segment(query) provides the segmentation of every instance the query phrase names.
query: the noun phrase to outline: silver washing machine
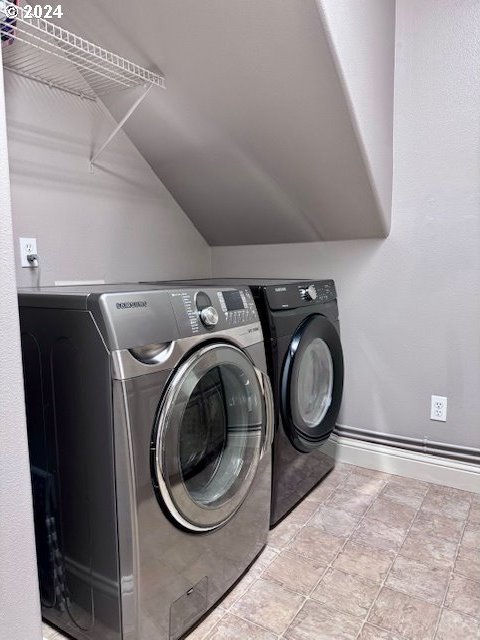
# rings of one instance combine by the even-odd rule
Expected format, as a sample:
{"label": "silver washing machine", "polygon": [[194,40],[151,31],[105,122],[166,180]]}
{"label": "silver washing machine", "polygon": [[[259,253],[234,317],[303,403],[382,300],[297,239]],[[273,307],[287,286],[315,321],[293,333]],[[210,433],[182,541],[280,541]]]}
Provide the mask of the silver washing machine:
{"label": "silver washing machine", "polygon": [[184,634],[233,585],[266,544],[269,525],[273,423],[272,396],[267,376],[261,327],[251,292],[247,287],[174,288],[136,285],[106,285],[86,287],[59,287],[19,291],[22,344],[39,577],[43,617],[78,640],[175,640]]}

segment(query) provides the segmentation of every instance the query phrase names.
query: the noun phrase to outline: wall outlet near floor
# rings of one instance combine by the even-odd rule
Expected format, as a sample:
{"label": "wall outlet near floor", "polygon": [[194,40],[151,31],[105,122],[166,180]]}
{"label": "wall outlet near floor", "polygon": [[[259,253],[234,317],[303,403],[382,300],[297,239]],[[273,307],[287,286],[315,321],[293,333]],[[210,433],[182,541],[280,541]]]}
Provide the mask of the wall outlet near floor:
{"label": "wall outlet near floor", "polygon": [[447,416],[447,397],[432,395],[431,398],[431,410],[430,419],[432,420],[446,422]]}
{"label": "wall outlet near floor", "polygon": [[29,260],[27,256],[37,256],[37,243],[36,238],[24,238],[20,237],[19,240],[21,263],[21,267],[26,267],[33,268],[38,267],[38,260]]}

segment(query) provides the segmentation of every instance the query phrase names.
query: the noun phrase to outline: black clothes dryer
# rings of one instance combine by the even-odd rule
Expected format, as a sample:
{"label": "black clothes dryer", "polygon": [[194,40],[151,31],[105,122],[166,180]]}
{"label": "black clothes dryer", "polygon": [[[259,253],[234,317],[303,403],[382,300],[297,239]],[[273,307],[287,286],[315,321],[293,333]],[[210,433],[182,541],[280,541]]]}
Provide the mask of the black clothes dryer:
{"label": "black clothes dryer", "polygon": [[[334,461],[328,450],[327,442],[335,426],[342,398],[344,374],[343,352],[340,338],[336,288],[333,280],[295,280],[234,278],[193,281],[197,284],[214,284],[218,286],[248,285],[252,291],[262,324],[268,369],[272,384],[275,408],[275,432],[273,451],[271,526],[276,524],[334,467]],[[225,309],[225,316],[243,313],[243,309]]]}
{"label": "black clothes dryer", "polygon": [[272,384],[276,409],[276,428],[273,447],[273,463],[271,525],[275,524],[297,504],[334,466],[334,461],[327,451],[326,443],[336,424],[342,397],[344,373],[343,355],[339,332],[338,308],[334,281],[278,281],[248,282],[258,306],[263,325],[268,367]]}

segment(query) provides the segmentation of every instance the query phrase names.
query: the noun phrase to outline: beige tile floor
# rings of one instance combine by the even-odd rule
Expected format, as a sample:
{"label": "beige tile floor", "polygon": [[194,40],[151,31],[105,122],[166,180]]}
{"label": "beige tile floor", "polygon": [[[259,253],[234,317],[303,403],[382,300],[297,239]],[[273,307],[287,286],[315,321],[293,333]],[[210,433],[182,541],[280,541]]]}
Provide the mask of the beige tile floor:
{"label": "beige tile floor", "polygon": [[[269,544],[253,566],[237,585],[189,636],[188,640],[453,640],[480,640],[480,495],[345,465],[339,465],[291,514],[270,533]],[[45,626],[44,637],[49,640],[59,640],[63,637]]]}

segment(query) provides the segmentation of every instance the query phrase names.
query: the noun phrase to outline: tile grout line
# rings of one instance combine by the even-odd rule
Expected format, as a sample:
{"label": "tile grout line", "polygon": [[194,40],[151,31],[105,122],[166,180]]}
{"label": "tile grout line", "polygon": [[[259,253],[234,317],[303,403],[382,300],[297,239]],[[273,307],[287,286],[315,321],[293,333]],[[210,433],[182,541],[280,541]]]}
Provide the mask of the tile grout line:
{"label": "tile grout line", "polygon": [[[381,586],[383,588],[390,574],[394,564],[398,557],[400,556],[403,545],[414,524],[419,514],[430,489],[433,486],[432,483],[428,483],[428,489],[424,496],[420,505],[417,509],[416,513],[399,549],[395,554],[393,561]],[[417,595],[413,595],[409,593],[405,592],[400,589],[394,589],[397,591],[412,598],[431,604],[433,604],[439,608],[439,612],[432,640],[435,640],[443,607],[449,588],[449,584],[448,583],[441,604],[433,603]],[[468,515],[464,522],[461,535],[457,544],[457,549],[452,567],[450,570],[449,583],[453,573],[458,551],[467,522]],[[378,597],[379,593],[367,615],[364,625],[367,621],[371,611]],[[417,560],[413,561],[428,568],[428,566]],[[471,505],[470,504],[469,510],[470,512]]]}
{"label": "tile grout line", "polygon": [[[322,573],[321,577],[319,579],[304,597],[303,601],[288,624],[286,628],[280,636],[281,639],[284,639],[287,632],[293,622],[307,601],[311,600],[310,596],[327,573],[330,567],[330,563],[327,563],[327,565]],[[288,544],[290,545],[300,532],[301,530],[305,528],[322,507],[325,503],[320,503],[313,513],[303,524],[295,535],[289,540]],[[349,470],[346,476],[335,485],[325,499],[328,500],[334,493],[350,476],[353,471],[353,464],[351,469]],[[295,554],[304,559],[308,560],[310,559],[300,554]],[[317,485],[317,487],[321,485],[321,480]],[[289,551],[285,547],[282,551]],[[336,558],[341,548],[335,556]],[[342,550],[344,545],[341,546]]]}
{"label": "tile grout line", "polygon": [[[234,615],[240,619],[245,621],[256,625],[260,628],[268,632],[273,635],[276,635],[279,639],[283,637],[283,633],[278,634],[270,629],[257,622],[245,618],[238,613],[232,611],[233,607],[237,604],[240,599],[244,597],[251,588],[260,580],[267,569],[281,552],[281,550],[264,568],[258,577],[252,581],[243,594],[234,602],[231,605],[226,611],[226,613],[231,613],[229,614]],[[292,594],[299,595],[304,599],[298,610],[300,610],[303,605],[305,601],[305,596],[285,587],[284,588],[292,593]],[[214,624],[208,633],[210,633],[220,620]],[[276,585],[279,584],[274,581]],[[204,640],[205,637],[200,640]]]}
{"label": "tile grout line", "polygon": [[[351,542],[369,551],[375,550],[375,548],[353,541],[352,538],[354,534],[360,526],[362,522],[366,517],[376,501],[381,495],[389,481],[390,480],[385,480],[383,486],[379,489],[371,503],[363,514],[342,546],[328,565],[322,576],[310,592],[311,595],[323,579],[330,568],[335,570],[333,565],[336,560],[345,547],[348,542]],[[385,583],[389,575],[395,561],[399,554],[404,541],[413,525],[422,505],[431,483],[426,483],[428,488],[418,508],[417,507],[411,523],[397,552],[389,552],[395,554],[390,567],[383,581],[378,585],[378,592],[362,623],[359,634],[357,635],[357,639],[359,638],[367,621],[369,615],[377,599],[379,594]],[[342,611],[334,606],[329,604],[324,606],[338,612],[343,613]],[[325,505],[320,505],[315,513],[316,513]],[[364,578],[361,576],[356,576],[362,579],[369,581],[369,578]],[[377,625],[373,625],[379,629],[386,631]],[[335,491],[339,488],[341,483],[333,490]],[[386,474],[390,477],[396,477],[391,474]],[[348,575],[352,575],[344,571],[340,571]],[[396,501],[385,498],[394,503]],[[342,481],[345,482],[349,476]],[[333,492],[328,497],[330,498],[333,493]],[[297,533],[292,539],[292,540],[296,537]],[[313,516],[316,514],[313,514],[309,521]],[[369,495],[368,493],[363,495]],[[308,599],[312,599],[309,596]],[[318,602],[315,599],[314,602]],[[291,622],[289,626],[290,628]],[[403,638],[399,639],[403,640]]]}
{"label": "tile grout line", "polygon": [[[303,602],[294,615],[281,637],[283,639],[300,611],[303,608],[307,601],[312,600],[311,595],[323,579],[335,560],[343,549],[349,538],[347,538],[332,560],[327,564],[321,576],[305,597]],[[352,464],[352,469],[347,473],[346,477],[341,480],[333,487],[331,492],[329,493],[324,502],[320,504],[311,516],[306,521],[295,535],[291,539],[287,544],[291,544],[296,538],[302,529],[304,529],[325,504],[325,501],[331,498],[331,497],[338,489],[350,476],[353,473],[354,467]],[[297,554],[304,559],[310,560],[307,557]]]}
{"label": "tile grout line", "polygon": [[464,521],[461,534],[458,541],[454,559],[450,573],[446,590],[441,604],[433,638],[435,640],[437,636],[438,632],[443,611],[446,609],[445,604],[454,574],[455,568],[456,563],[460,548],[463,538],[470,514],[472,506],[472,500],[470,497],[470,503],[469,507],[468,512]]}
{"label": "tile grout line", "polygon": [[[263,577],[263,575],[267,569],[280,554],[284,552],[288,552],[288,548],[284,546],[278,550],[275,557],[264,568],[259,576],[249,585],[245,591],[227,610],[229,613],[235,605],[253,586],[257,581]],[[284,635],[288,630],[291,624],[305,604],[308,599],[309,601],[309,595],[301,594],[283,585],[279,585],[285,589],[295,595],[299,595],[303,598],[302,602],[284,631],[278,635],[278,638],[284,638]],[[306,519],[305,523],[301,524],[299,529],[286,544],[290,545],[300,532],[310,521],[323,505],[320,502],[313,514]],[[350,475],[353,471],[353,467],[343,479],[339,480],[337,484],[333,486],[331,491],[325,499],[329,499],[338,488]],[[319,580],[309,592],[311,594],[328,570],[329,565],[327,565]],[[254,623],[258,626],[267,631],[274,634],[271,629],[268,629],[257,623]],[[302,499],[292,510],[292,514],[296,507],[303,503]],[[243,617],[233,612],[233,615],[237,615],[241,620],[247,620]],[[309,560],[306,557],[296,554],[303,558]],[[273,580],[271,580],[276,584],[281,584]],[[317,485],[318,487],[321,483],[321,480]],[[314,489],[310,492],[313,493]],[[209,632],[214,628],[212,627]],[[250,622],[252,621],[248,620],[246,621]]]}
{"label": "tile grout line", "polygon": [[[279,553],[277,550],[275,553],[275,557],[271,559],[265,567],[261,571],[258,577],[254,578],[250,584],[249,584],[245,590],[235,601],[230,604],[230,606],[225,608],[225,612],[231,612],[232,609],[242,597],[244,597],[255,583],[261,578],[263,574],[273,561],[278,557]],[[245,577],[248,576],[248,570],[239,582],[233,587],[232,592],[238,585],[239,587],[244,576]],[[213,607],[212,611],[215,610],[216,606],[221,606],[221,600],[218,604]],[[234,614],[237,615],[241,618],[238,614]]]}
{"label": "tile grout line", "polygon": [[[205,640],[206,636],[211,633],[214,629],[221,621],[225,616],[228,612],[232,616],[238,617],[238,619],[253,625],[264,631],[265,631],[276,637],[277,640],[281,640],[282,635],[277,633],[257,622],[244,618],[240,615],[228,609],[223,617],[213,625],[211,629],[207,633],[201,640]],[[188,635],[186,639],[188,640]]]}
{"label": "tile grout line", "polygon": [[[352,531],[335,554],[332,560],[326,566],[321,576],[307,594],[301,594],[288,587],[281,584],[272,579],[272,581],[294,594],[301,596],[302,602],[284,632],[280,635],[265,627],[257,622],[253,622],[232,611],[235,605],[251,588],[258,580],[262,579],[268,568],[282,552],[289,552],[288,547],[274,547],[267,542],[267,546],[275,551],[275,555],[263,569],[259,576],[250,584],[241,596],[225,610],[224,614],[206,633],[201,639],[204,640],[217,624],[219,624],[227,613],[234,615],[240,619],[253,624],[276,636],[279,640],[283,639],[300,611],[309,600],[321,604],[319,601],[314,600],[311,596],[323,579],[328,571],[333,568],[333,564],[352,537],[376,501],[381,495],[390,480],[385,480],[382,487],[377,492],[372,502],[368,507]],[[376,601],[390,574],[394,564],[400,553],[406,538],[410,532],[415,522],[432,484],[426,482],[427,490],[420,504],[416,509],[411,523],[406,532],[398,551],[391,552],[394,556],[390,567],[383,581],[379,584],[377,596],[369,609],[364,619],[357,640],[361,634],[365,625],[368,621],[368,617]],[[357,467],[352,464],[352,468],[343,479],[338,482],[332,489],[309,517],[301,524],[299,529],[286,544],[289,545],[294,541],[304,527],[308,526],[311,521],[315,516],[325,505],[332,496],[347,480]],[[467,515],[457,547],[456,559],[458,552],[468,520],[468,515]],[[440,610],[437,624],[437,628],[448,590],[447,586],[443,600],[442,605],[438,605]],[[433,604],[429,601],[402,591],[399,588],[398,591],[416,599]],[[308,560],[309,558],[300,554],[296,554],[292,551],[292,555],[297,555],[302,558]],[[360,543],[359,545],[370,551],[374,549]],[[368,623],[383,631],[388,631],[373,623]],[[335,611],[341,611],[333,606],[325,605]],[[395,500],[384,497],[394,504]],[[397,477],[388,473],[389,478]],[[402,640],[407,640],[407,639],[399,637]],[[452,568],[450,574],[454,573]],[[297,506],[303,502],[300,501]]]}
{"label": "tile grout line", "polygon": [[[383,486],[379,490],[370,504],[348,537],[344,539],[343,543],[332,559],[327,565],[325,570],[319,580],[315,583],[314,587],[310,590],[309,594],[303,604],[292,619],[284,634],[287,632],[301,609],[307,600],[312,600],[320,604],[322,604],[310,597],[330,569],[334,569],[333,565],[336,560],[347,544],[351,539],[352,536],[359,526],[378,497],[388,481],[385,481]],[[352,469],[348,475],[334,488],[327,498],[329,499],[333,494],[350,476],[353,473],[356,466],[352,465]],[[304,526],[306,526],[314,516],[325,504],[325,503],[318,507],[318,508]],[[332,605],[325,605],[326,607],[338,612],[344,613]],[[294,540],[300,531],[295,535],[290,542]],[[338,535],[332,537],[338,537],[341,539]],[[284,639],[285,635],[282,636]],[[361,628],[363,628],[363,623]]]}
{"label": "tile grout line", "polygon": [[[198,640],[204,640],[225,617],[227,614],[234,615],[239,618],[248,622],[256,625],[265,630],[265,628],[258,624],[246,619],[235,613],[231,610],[234,606],[250,589],[257,581],[258,577],[252,581],[252,582],[238,598],[228,607],[223,607],[222,602],[229,595],[226,594],[209,610],[204,620],[200,624],[207,621],[210,615],[212,615],[218,609],[222,608],[224,611],[220,618],[208,628]],[[231,588],[230,591],[231,592],[240,585],[242,580],[247,576],[249,571],[267,549],[269,547],[267,538],[267,543],[253,564]],[[278,551],[275,549],[275,555],[265,567],[263,568],[259,577],[261,577],[266,569],[275,559],[278,555]],[[194,628],[187,633],[186,640],[188,640],[189,636],[197,629]]]}
{"label": "tile grout line", "polygon": [[[279,638],[284,638],[296,617],[307,601],[311,600],[316,603],[322,604],[311,597],[314,591],[324,578],[326,574],[329,570],[334,568],[333,564],[346,545],[352,538],[354,534],[370,511],[377,499],[381,497],[383,491],[390,480],[385,480],[383,485],[377,492],[372,502],[368,507],[348,537],[344,541],[342,545],[323,571],[321,576],[307,594],[301,594],[277,582],[273,578],[272,580],[287,590],[302,597],[303,601],[284,632]],[[360,636],[366,623],[368,622],[368,618],[381,590],[385,585],[396,560],[399,556],[404,542],[415,523],[420,512],[424,502],[431,487],[431,483],[425,483],[427,489],[418,507],[415,508],[415,512],[410,525],[406,531],[402,542],[397,551],[391,551],[394,555],[389,569],[384,579],[378,586],[378,592],[376,597],[364,619],[358,637]],[[286,544],[290,545],[300,533],[303,528],[307,526],[319,511],[324,507],[326,503],[338,489],[341,489],[342,485],[348,478],[353,471],[353,469],[344,479],[339,482],[319,505],[312,514],[300,527],[300,528]],[[396,590],[408,596],[429,604],[433,604],[439,608],[439,618],[444,604],[439,605],[430,601],[403,591],[400,589]],[[462,540],[464,531],[466,527],[468,519],[467,514],[457,546],[457,553]],[[276,559],[274,557],[263,570],[261,575],[248,587],[247,592],[255,582],[262,577],[270,564]],[[289,552],[288,548],[284,547],[278,550],[276,557],[283,552]],[[330,604],[326,605],[326,607],[338,612],[342,612]],[[362,547],[370,551],[375,549],[362,544],[358,544]],[[292,551],[292,555],[297,555],[302,558],[308,560],[309,558],[300,554],[296,554]],[[370,623],[373,626],[384,631],[388,631],[376,624]],[[271,633],[272,631],[263,627],[259,623],[254,623]],[[390,502],[395,503],[395,500],[385,497]],[[443,600],[444,602],[448,589],[447,586]],[[347,575],[351,575],[346,572],[340,571]],[[453,569],[449,571],[452,575]],[[240,618],[239,614],[235,614]],[[475,620],[472,616],[468,616]]]}
{"label": "tile grout line", "polygon": [[[280,639],[283,637],[283,632],[279,634],[264,626],[258,622],[254,622],[232,610],[242,597],[244,597],[259,580],[263,578],[265,572],[275,560],[285,549],[279,549],[275,548],[275,555],[262,570],[259,576],[253,580],[251,584],[246,589],[244,593],[227,608],[225,609],[225,613],[209,630],[200,640],[205,640],[206,636],[210,633],[225,616],[228,613],[242,620],[255,625]],[[303,606],[306,600],[307,596],[294,591],[287,587],[281,586],[285,589],[293,594],[301,596],[303,600],[299,608],[294,617]],[[270,546],[267,541],[267,547],[274,549],[274,547]],[[271,580],[276,584],[280,584],[273,580]],[[216,607],[212,608],[213,613]],[[221,607],[221,602],[217,605]],[[244,577],[249,574],[247,573]]]}
{"label": "tile grout line", "polygon": [[[383,588],[384,588],[395,562],[399,555],[402,547],[415,521],[427,494],[429,489],[428,488],[423,498],[412,519],[411,523],[406,532],[403,538],[402,543],[394,554],[391,564],[383,580],[380,584],[376,595],[364,619],[359,633],[357,636],[357,640],[361,635],[365,626],[368,622],[368,619],[374,607]],[[380,629],[387,631],[389,631],[377,625],[376,626]],[[369,507],[373,506],[374,502]],[[370,510],[369,508],[366,513]],[[356,531],[356,529],[352,534]]]}
{"label": "tile grout line", "polygon": [[[299,529],[291,538],[287,543],[289,545],[295,540],[300,533],[302,529],[309,525],[310,522],[319,511],[325,506],[325,502],[320,503],[311,516],[301,525]],[[333,494],[351,475],[352,471],[350,471],[345,478],[339,481],[337,485],[335,485],[325,499],[325,501],[330,499]],[[288,551],[288,547],[283,547],[282,551]],[[296,555],[301,555],[300,553]],[[315,588],[318,583],[316,583]],[[306,556],[300,556],[305,557]]]}
{"label": "tile grout line", "polygon": [[[388,634],[393,637],[391,632],[381,627],[377,624],[376,623],[368,622],[368,624],[378,630]],[[410,640],[404,636],[400,635],[397,632],[394,637],[395,637],[395,640]],[[360,633],[355,640],[357,640],[360,638],[361,632]]]}
{"label": "tile grout line", "polygon": [[[319,585],[329,570],[331,569],[335,570],[333,565],[336,560],[347,544],[351,539],[356,530],[367,515],[370,509],[386,485],[388,481],[386,481],[382,487],[376,494],[370,505],[366,509],[364,513],[359,520],[348,537],[343,539],[344,541],[342,545],[327,565],[325,570],[320,578],[311,590],[307,599],[322,604],[319,602],[310,597],[311,595]],[[331,494],[329,494],[328,499],[330,499],[334,492],[340,488],[343,483],[347,480],[357,467],[352,465],[353,467],[349,474],[332,490]],[[333,605],[329,604],[324,606],[338,612],[343,613],[342,611],[338,609]],[[315,514],[325,506],[324,502],[316,511],[307,522],[306,525],[313,518]],[[342,539],[340,536],[332,536],[337,538]],[[287,630],[291,625],[294,619],[294,617]],[[299,532],[291,539],[293,540]],[[368,493],[363,495],[369,495]],[[345,575],[351,575],[350,573]]]}

